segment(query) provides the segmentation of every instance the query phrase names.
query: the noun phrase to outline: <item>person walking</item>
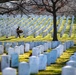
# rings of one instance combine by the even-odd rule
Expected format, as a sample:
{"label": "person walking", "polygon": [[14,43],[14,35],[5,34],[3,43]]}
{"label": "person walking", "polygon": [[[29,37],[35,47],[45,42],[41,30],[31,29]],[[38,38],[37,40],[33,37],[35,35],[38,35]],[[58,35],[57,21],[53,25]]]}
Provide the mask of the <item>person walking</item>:
{"label": "person walking", "polygon": [[20,31],[19,27],[20,29],[19,25],[17,29],[16,28],[17,37],[21,38],[20,37],[20,32],[18,31]]}

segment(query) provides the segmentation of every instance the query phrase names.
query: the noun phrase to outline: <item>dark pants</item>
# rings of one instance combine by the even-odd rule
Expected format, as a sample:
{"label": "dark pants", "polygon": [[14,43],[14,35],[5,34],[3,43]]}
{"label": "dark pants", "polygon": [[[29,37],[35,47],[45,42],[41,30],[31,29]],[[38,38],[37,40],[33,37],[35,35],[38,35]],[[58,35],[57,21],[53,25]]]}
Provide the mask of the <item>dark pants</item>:
{"label": "dark pants", "polygon": [[20,33],[18,32],[17,32],[17,37],[21,38],[20,37]]}

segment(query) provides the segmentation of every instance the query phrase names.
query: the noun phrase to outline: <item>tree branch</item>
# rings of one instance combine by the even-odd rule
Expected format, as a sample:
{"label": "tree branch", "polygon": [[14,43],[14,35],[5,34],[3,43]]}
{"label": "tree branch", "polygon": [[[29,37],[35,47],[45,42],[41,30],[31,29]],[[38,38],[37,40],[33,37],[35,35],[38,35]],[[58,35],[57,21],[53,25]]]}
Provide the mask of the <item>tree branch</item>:
{"label": "tree branch", "polygon": [[[47,8],[47,6],[44,1],[45,0],[42,0],[43,4],[45,8],[48,12],[52,13],[54,12],[50,10],[52,9]],[[49,4],[48,7],[50,7]],[[52,7],[52,6],[51,5],[51,7]]]}
{"label": "tree branch", "polygon": [[10,9],[9,9],[6,11],[4,11],[0,12],[0,14],[3,14],[1,15],[8,13],[19,9],[17,6],[16,8]]}
{"label": "tree branch", "polygon": [[55,3],[55,4],[60,1],[61,0],[56,0]]}
{"label": "tree branch", "polygon": [[0,3],[3,3],[11,1],[20,1],[18,0],[0,0]]}
{"label": "tree branch", "polygon": [[58,8],[57,6],[56,12],[63,7],[60,6]]}
{"label": "tree branch", "polygon": [[51,0],[52,3],[54,3],[54,0]]}

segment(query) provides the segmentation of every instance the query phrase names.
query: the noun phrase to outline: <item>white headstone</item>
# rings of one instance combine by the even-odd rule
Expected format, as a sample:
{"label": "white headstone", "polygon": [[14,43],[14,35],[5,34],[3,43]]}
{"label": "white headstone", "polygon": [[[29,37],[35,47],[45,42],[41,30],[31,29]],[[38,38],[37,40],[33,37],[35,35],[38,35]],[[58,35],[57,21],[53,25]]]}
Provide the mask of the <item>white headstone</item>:
{"label": "white headstone", "polygon": [[60,57],[64,50],[64,47],[61,43],[59,46],[54,49],[57,50],[57,54],[58,56],[56,57]]}
{"label": "white headstone", "polygon": [[13,48],[18,45],[18,42],[13,42],[12,45]]}
{"label": "white headstone", "polygon": [[72,48],[74,45],[74,41],[70,41],[71,45]]}
{"label": "white headstone", "polygon": [[66,63],[68,65],[76,68],[76,61],[71,60]]}
{"label": "white headstone", "polygon": [[62,42],[58,41],[52,41],[51,44],[51,48],[55,48]]}
{"label": "white headstone", "polygon": [[33,56],[37,56],[41,53],[40,52],[38,47],[34,47],[32,50],[32,54]]}
{"label": "white headstone", "polygon": [[62,74],[60,75],[76,75],[76,68],[75,68],[71,66],[64,66],[62,69]]}
{"label": "white headstone", "polygon": [[4,46],[2,45],[0,45],[0,54],[3,54],[4,52]]}
{"label": "white headstone", "polygon": [[21,62],[20,64],[19,62],[19,66],[18,70],[19,74],[17,75],[30,75],[30,67],[29,63],[25,62]]}
{"label": "white headstone", "polygon": [[76,57],[76,52],[70,57],[74,57],[72,56]]}
{"label": "white headstone", "polygon": [[6,37],[10,37],[11,35],[11,31],[12,30],[8,29],[6,31]]}
{"label": "white headstone", "polygon": [[29,43],[25,43],[25,52],[28,52],[30,49],[30,44]]}
{"label": "white headstone", "polygon": [[8,43],[5,45],[5,49],[7,53],[8,52],[8,48],[11,46],[10,43]]}
{"label": "white headstone", "polygon": [[50,56],[49,58],[50,54],[49,52],[48,52],[43,53],[47,56],[47,65],[49,66],[51,63]]}
{"label": "white headstone", "polygon": [[21,41],[19,43],[18,41],[18,46],[23,45],[25,44],[23,43],[25,42]]}
{"label": "white headstone", "polygon": [[64,49],[65,52],[66,50],[66,43],[63,43]]}
{"label": "white headstone", "polygon": [[47,65],[47,56],[43,54],[40,54],[39,57],[39,70],[45,70]]}
{"label": "white headstone", "polygon": [[11,31],[12,31],[11,34],[12,35],[16,37],[17,37],[17,35],[16,30],[18,26],[16,25],[14,25]]}
{"label": "white headstone", "polygon": [[4,69],[3,68],[2,75],[16,75],[16,69],[15,69],[8,67]]}
{"label": "white headstone", "polygon": [[[50,60],[51,63],[55,63],[57,59],[58,56],[58,54],[57,54],[57,50],[53,50],[48,54],[48,60]],[[51,59],[51,60],[50,59]]]}
{"label": "white headstone", "polygon": [[19,57],[17,53],[13,53],[11,56],[11,66],[14,67],[18,67],[19,63],[19,58],[17,57]]}
{"label": "white headstone", "polygon": [[20,54],[24,54],[24,46],[22,45],[18,46],[20,47]]}
{"label": "white headstone", "polygon": [[70,60],[76,61],[76,55],[72,55],[70,58]]}
{"label": "white headstone", "polygon": [[44,43],[44,51],[47,51],[48,49],[48,43]]}
{"label": "white headstone", "polygon": [[10,62],[9,57],[8,55],[2,55],[1,60],[1,70],[3,70],[5,68],[10,66]]}
{"label": "white headstone", "polygon": [[18,53],[16,54],[20,55],[20,47],[19,46],[15,46],[14,51],[15,49],[15,53]]}
{"label": "white headstone", "polygon": [[30,42],[30,48],[31,50],[34,46],[34,42]]}
{"label": "white headstone", "polygon": [[0,30],[0,38],[2,36],[1,29]]}
{"label": "white headstone", "polygon": [[42,45],[38,45],[40,46],[36,46],[39,48],[40,54],[43,53],[44,53],[44,46]]}
{"label": "white headstone", "polygon": [[66,44],[66,49],[69,49],[71,45],[70,41],[67,41]]}
{"label": "white headstone", "polygon": [[48,48],[52,49],[51,48],[51,42],[47,42],[48,44]]}
{"label": "white headstone", "polygon": [[30,69],[30,73],[38,73],[39,67],[39,58],[35,56],[31,56],[29,59]]}
{"label": "white headstone", "polygon": [[8,49],[8,54],[11,59],[11,55],[15,52],[14,48],[10,47]]}

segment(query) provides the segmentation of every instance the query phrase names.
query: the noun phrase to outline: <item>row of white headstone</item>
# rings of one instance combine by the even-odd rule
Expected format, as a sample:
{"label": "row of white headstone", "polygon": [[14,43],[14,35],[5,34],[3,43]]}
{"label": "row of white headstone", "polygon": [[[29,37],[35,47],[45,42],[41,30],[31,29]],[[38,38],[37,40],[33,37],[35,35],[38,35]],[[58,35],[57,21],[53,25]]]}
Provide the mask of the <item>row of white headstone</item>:
{"label": "row of white headstone", "polygon": [[[23,45],[16,46],[18,45],[16,45],[13,47],[12,48],[10,43],[7,43],[5,46],[5,50],[8,54],[9,55],[13,54],[14,52],[20,54],[18,55],[23,54],[25,53],[23,52],[28,52],[30,49],[30,44],[26,43]],[[0,54],[3,54],[4,52],[4,46],[2,45],[0,45]]]}
{"label": "row of white headstone", "polygon": [[[40,20],[40,21],[37,22],[37,21],[34,21],[34,22],[33,21],[31,25],[34,25],[32,26],[32,29],[30,29],[29,25],[27,25],[28,27],[25,26],[25,28],[26,30],[24,30],[24,35],[26,38],[27,36],[31,35],[34,33],[37,35],[37,33],[34,32],[38,31],[43,25],[44,22],[42,21],[41,20],[43,20],[43,18]],[[45,22],[47,20],[48,17],[45,18]],[[36,20],[38,20],[40,18],[38,17]],[[28,32],[25,32],[25,31],[28,31]],[[35,24],[35,22],[37,23]],[[35,29],[35,27],[37,28]],[[35,30],[37,30],[35,31]],[[41,22],[41,23],[40,22]],[[40,24],[40,25],[39,24]],[[38,25],[39,25],[39,26]],[[34,27],[33,27],[34,26]],[[36,26],[37,26],[37,27]],[[28,28],[28,29],[27,29]],[[30,29],[30,30],[29,29]],[[25,34],[26,33],[26,34]]]}
{"label": "row of white headstone", "polygon": [[16,54],[17,52],[20,56],[20,54],[24,54],[24,52],[28,52],[30,49],[30,45],[27,43],[24,44],[26,45],[15,46],[14,48],[10,47],[9,47],[7,51],[9,55],[10,55],[15,52]]}
{"label": "row of white headstone", "polygon": [[21,17],[22,16],[18,14],[18,15],[15,16],[13,15],[8,16],[10,15],[0,15],[0,18],[7,19],[7,18],[11,19],[12,18],[17,18],[15,19],[19,18],[24,18],[27,17],[25,18],[34,17],[32,18],[37,17],[53,17],[50,15],[43,15],[45,16],[41,15],[32,14],[28,15],[24,15]]}
{"label": "row of white headstone", "polygon": [[[47,28],[47,30],[42,32],[44,33],[42,35],[44,38],[47,34],[48,36],[48,32],[49,34],[53,28],[53,23],[48,29],[48,25]],[[60,16],[58,16],[56,17],[57,21],[60,19]],[[52,19],[52,21],[53,21],[53,20]],[[51,23],[51,22],[50,21],[50,23]],[[50,24],[49,23],[49,25],[50,25]]]}
{"label": "row of white headstone", "polygon": [[57,47],[61,42],[59,41],[50,41],[52,42],[47,42],[42,45],[37,46],[32,48],[32,54],[33,56],[37,56],[41,54],[42,53],[46,52],[48,49],[52,49]]}
{"label": "row of white headstone", "polygon": [[[4,46],[6,51],[7,49],[7,48],[11,46],[12,47],[23,45],[25,45],[27,43],[31,46],[30,47],[29,49],[33,49],[32,48],[37,46],[42,45],[47,42],[38,41],[38,42],[26,42],[20,41],[22,42],[4,42]],[[2,45],[2,44],[1,43],[1,45]]]}
{"label": "row of white headstone", "polygon": [[71,38],[73,28],[74,20],[74,16],[72,16],[72,20],[70,28],[69,35]]}
{"label": "row of white headstone", "polygon": [[[23,52],[29,52],[31,44],[32,46],[32,54],[37,56],[45,51],[47,51],[49,49],[57,47],[61,42],[59,41],[51,41],[53,42],[48,42],[44,43],[43,41],[43,45],[40,41],[40,43],[38,42],[24,43],[26,44],[22,45],[17,46],[17,45],[13,48],[14,47],[10,47],[10,45],[6,45],[6,49],[7,53],[11,56],[11,54],[15,53],[13,52],[20,54],[18,55],[23,54],[25,53]],[[7,48],[7,46],[8,46],[8,47]]]}
{"label": "row of white headstone", "polygon": [[73,53],[75,54],[71,56],[69,61],[65,64],[67,65],[62,68],[62,75],[76,75],[76,53]]}
{"label": "row of white headstone", "polygon": [[66,21],[62,30],[60,34],[61,38],[62,37],[65,31],[68,24],[69,16],[66,18]]}
{"label": "row of white headstone", "polygon": [[3,54],[4,53],[4,49],[9,55],[14,52],[15,52],[19,54],[24,54],[24,52],[29,52],[29,50],[33,49],[31,50],[36,49],[34,50],[39,49],[41,49],[39,48],[44,49],[40,52],[48,50],[50,48],[51,49],[56,47],[62,42],[56,41],[52,41],[50,42],[26,42],[28,43],[20,42],[4,42],[4,46],[1,42],[0,49],[0,54]]}
{"label": "row of white headstone", "polygon": [[[46,30],[48,26],[49,26],[51,22],[46,21],[49,23],[47,24],[45,23],[42,25],[44,25],[40,30],[39,31],[39,35],[45,30]],[[45,24],[47,25],[45,26]]]}
{"label": "row of white headstone", "polygon": [[[21,19],[16,20],[16,22],[14,22],[14,18],[10,24],[10,20],[11,22],[10,18],[8,22],[9,22],[8,25],[6,20],[0,21],[2,25],[1,24],[2,28],[1,26],[0,29],[2,32],[0,32],[1,35],[0,36],[2,36],[6,35],[6,37],[11,36],[12,35],[17,36],[16,32],[16,28],[19,26],[22,26],[25,28],[22,28],[24,32],[24,35],[26,35],[27,28],[31,28],[29,27],[33,24],[34,26],[34,24],[37,20],[39,17],[40,16],[35,16],[33,20],[31,22],[32,17],[28,18],[25,18],[26,19],[24,24],[22,20],[23,20],[23,18]],[[44,18],[45,17],[41,16],[42,19],[44,19]],[[45,18],[46,18],[46,19],[50,17],[46,16]],[[10,30],[10,32],[6,32],[7,31]],[[6,26],[7,26],[7,30],[6,31]],[[32,29],[28,30],[28,33],[30,30]],[[26,21],[28,19],[27,23]],[[10,27],[11,28],[8,27],[9,25]],[[7,34],[9,33],[9,35]],[[43,23],[44,23],[44,22],[43,21]],[[4,25],[5,25],[5,26],[4,27]],[[24,25],[25,26],[23,26],[23,25]],[[12,27],[13,27],[13,28],[12,29]],[[15,30],[12,30],[13,29]],[[12,32],[13,31],[15,32]]]}
{"label": "row of white headstone", "polygon": [[[62,16],[59,23],[57,27],[57,33],[60,28],[60,25],[61,27],[63,20],[67,17],[63,16]],[[53,37],[53,33],[52,32],[51,37]],[[50,29],[53,29],[53,25],[52,28]]]}
{"label": "row of white headstone", "polygon": [[[56,59],[63,53],[63,51],[65,51],[71,47],[74,46],[74,42],[73,41],[68,41],[64,43],[62,45],[61,42],[55,41],[55,42],[47,42],[47,43],[44,43],[44,45],[40,45],[40,46],[35,47],[32,49],[32,54],[33,56],[37,56],[40,55],[42,53],[44,54],[45,53],[47,55],[48,58],[48,65],[49,65],[49,63],[55,63]],[[47,52],[44,52],[44,51],[47,51],[49,48],[55,48],[52,51],[50,51],[50,53]],[[50,58],[52,59],[50,60]],[[51,61],[49,62],[49,61]],[[45,46],[44,46],[45,45]],[[59,46],[58,45],[59,45]],[[58,47],[57,47],[58,46]]]}
{"label": "row of white headstone", "polygon": [[[18,67],[18,74],[21,75],[30,75],[30,73],[38,73],[39,70],[45,70],[47,65],[50,65],[51,63],[55,63],[55,61],[56,61],[59,56],[60,58],[60,56],[63,52],[64,51],[69,48],[73,46],[74,46],[74,42],[72,41],[68,41],[63,44],[61,44],[57,47],[48,53],[40,54],[37,56],[33,56],[29,57],[29,62],[27,63],[28,62],[23,62],[19,63],[18,58],[19,57],[17,53],[13,53],[11,56],[11,66],[14,67]],[[9,75],[14,71],[13,75],[15,75],[16,74],[16,70],[15,70],[11,68],[7,68],[10,67],[10,62],[9,55],[3,55],[1,60],[1,64],[2,74],[4,75],[8,74]],[[9,73],[6,73],[7,72]]]}
{"label": "row of white headstone", "polygon": [[36,20],[40,17],[35,17],[31,22],[31,20],[27,22],[28,24],[27,23],[25,27],[25,25],[21,27],[23,27],[22,31],[23,29],[24,35],[25,37],[30,35],[32,33],[28,32],[32,30],[34,25],[36,25],[34,23],[38,21]]}
{"label": "row of white headstone", "polygon": [[[35,33],[35,35],[38,34],[37,36],[40,35],[41,33],[44,32],[44,30],[46,30],[48,26],[50,25],[51,22],[52,22],[52,17],[51,20],[50,19],[47,19],[43,22],[43,24],[42,24],[43,26],[40,27],[41,29]],[[50,20],[50,21],[49,20]],[[49,22],[48,21],[49,21]],[[46,24],[46,25],[45,25]]]}
{"label": "row of white headstone", "polygon": [[13,53],[11,56],[11,60],[9,57],[9,55],[3,54],[1,57],[1,71],[7,67],[11,67],[9,66],[14,67],[18,67],[19,61],[19,55],[17,53]]}
{"label": "row of white headstone", "polygon": [[[58,57],[60,57],[61,54],[69,48],[73,46],[74,46],[74,42],[72,41],[68,41],[64,43],[59,45],[59,46],[55,48],[51,51],[50,52],[50,53],[47,52],[46,54],[48,58],[47,57],[47,62],[49,66],[51,63],[55,63],[55,61],[56,61]],[[50,59],[51,59],[51,60],[50,61]]]}
{"label": "row of white headstone", "polygon": [[[18,67],[18,75],[30,75],[30,73],[38,73],[39,70],[45,70],[47,65],[47,59],[46,55],[42,54],[41,53],[38,57],[34,56],[29,57],[29,63],[25,62],[20,62],[20,63],[16,60],[18,60],[18,56],[15,54],[14,53],[12,57],[14,58],[12,59],[11,60],[11,66],[14,67]],[[10,68],[10,63],[9,59],[7,55],[3,55],[2,58],[1,65],[2,75],[16,75],[16,70],[12,68]],[[12,74],[10,73],[15,72]]]}
{"label": "row of white headstone", "polygon": [[64,20],[65,17],[63,15],[60,19],[60,21],[57,27],[57,31],[58,31],[61,25],[63,20]]}
{"label": "row of white headstone", "polygon": [[[42,25],[41,22],[38,28],[37,29],[35,34],[34,32],[35,36],[35,37],[41,34],[39,33],[42,32],[42,26],[43,28],[45,24],[48,20],[47,17],[45,20],[45,17],[42,21]],[[49,22],[50,22],[51,21],[49,21]],[[48,23],[47,22],[47,24],[48,24]]]}
{"label": "row of white headstone", "polygon": [[[45,27],[40,30],[39,32],[35,32],[39,30],[39,28],[41,28],[47,20],[50,19],[50,17],[53,19],[52,16],[49,17],[49,16],[46,16],[44,17],[44,16],[35,16],[35,17],[33,16],[33,17],[31,16],[29,19],[28,17],[22,17],[21,19],[17,19],[17,20],[16,19],[13,19],[13,20],[9,18],[9,21],[3,20],[3,21],[0,21],[1,22],[0,24],[3,24],[0,26],[0,30],[1,32],[0,32],[0,36],[3,36],[6,35],[6,37],[14,36],[17,37],[16,30],[17,27],[20,26],[23,31],[23,34],[20,35],[24,35],[26,37],[30,35],[34,34],[36,38],[36,36],[40,35],[43,32],[43,29],[45,29],[46,28],[46,26],[44,26]],[[51,31],[51,28],[48,29],[43,35],[43,36],[46,36]],[[38,27],[36,29],[33,27],[35,25],[36,28],[36,25],[38,25]],[[39,18],[42,18],[42,20],[39,21],[37,21]],[[45,18],[46,21],[42,21]],[[57,19],[60,17],[58,16]],[[39,22],[36,24],[36,22]],[[34,19],[32,20],[32,18]],[[14,20],[16,20],[15,22]],[[41,27],[39,27],[40,25]],[[33,31],[31,32],[31,30]],[[43,22],[41,23],[41,22]],[[35,31],[35,30],[37,30]],[[68,17],[67,17],[68,18]],[[50,22],[50,21],[49,21]],[[8,23],[7,23],[8,22]],[[46,24],[47,25],[47,24]],[[33,25],[33,26],[32,26]],[[48,27],[48,26],[47,26]],[[38,28],[39,27],[39,28]],[[53,28],[53,27],[52,27]],[[14,29],[14,30],[13,29]],[[7,32],[6,32],[7,31]]]}
{"label": "row of white headstone", "polygon": [[[42,42],[41,40],[40,42],[4,42],[4,45],[2,44],[2,41],[0,45],[0,48],[1,50],[0,50],[0,54],[3,54],[4,51],[4,48],[6,52],[8,52],[8,49],[11,49],[12,48],[15,49],[21,46],[22,49],[26,50],[24,52],[28,51],[34,48],[34,47],[36,47],[40,45],[40,46],[43,46],[46,47],[45,49],[47,48],[48,49],[50,48],[50,49],[52,49],[58,46],[61,42],[60,41]],[[22,48],[23,45],[23,48]],[[22,50],[22,51],[24,51]],[[25,48],[24,47],[25,47]],[[28,50],[27,50],[28,49]]]}

